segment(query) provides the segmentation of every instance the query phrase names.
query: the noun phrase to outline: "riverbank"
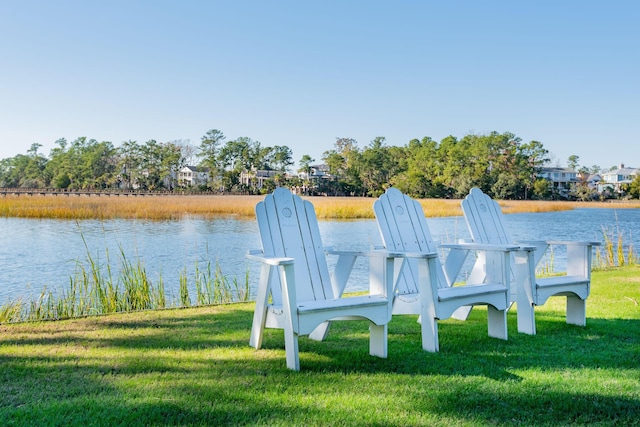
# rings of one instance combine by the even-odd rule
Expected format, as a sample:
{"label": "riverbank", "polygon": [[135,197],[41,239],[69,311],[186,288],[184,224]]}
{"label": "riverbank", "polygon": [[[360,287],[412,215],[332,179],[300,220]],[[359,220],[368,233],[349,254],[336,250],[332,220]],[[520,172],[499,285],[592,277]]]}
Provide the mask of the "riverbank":
{"label": "riverbank", "polygon": [[[190,195],[130,197],[23,195],[8,195],[0,198],[0,217],[64,219],[125,219],[170,220],[193,216],[208,218],[230,216],[249,219],[254,217],[254,207],[265,196],[207,195]],[[375,198],[351,197],[307,197],[315,205],[317,216],[321,219],[373,219],[372,205]],[[569,210],[579,208],[640,208],[640,200],[621,203],[609,202],[516,201],[499,201],[504,213],[543,212]],[[460,200],[424,199],[420,201],[427,217],[461,216]]]}
{"label": "riverbank", "polygon": [[536,310],[538,336],[517,334],[515,309],[508,313],[509,340],[503,341],[486,336],[486,310],[475,308],[468,322],[440,321],[440,353],[427,353],[420,349],[420,329],[415,316],[395,316],[389,327],[389,358],[383,359],[368,356],[368,330],[366,322],[343,322],[334,324],[325,343],[300,338],[301,372],[292,372],[285,368],[283,334],[277,330],[267,330],[263,349],[257,351],[248,346],[254,303],[248,303],[111,315],[63,321],[0,325],[0,418],[8,425],[398,425],[636,425],[639,409],[640,347],[640,265],[593,272],[592,292],[588,302],[586,328],[565,324],[564,298],[553,298]]}

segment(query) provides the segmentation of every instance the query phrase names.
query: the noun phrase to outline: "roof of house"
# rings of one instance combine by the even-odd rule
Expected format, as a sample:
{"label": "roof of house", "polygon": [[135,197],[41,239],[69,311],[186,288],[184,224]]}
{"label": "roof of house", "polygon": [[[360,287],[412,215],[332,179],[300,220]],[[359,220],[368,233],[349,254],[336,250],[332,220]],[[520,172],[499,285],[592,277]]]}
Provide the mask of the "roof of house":
{"label": "roof of house", "polygon": [[180,170],[183,171],[184,169],[188,169],[193,172],[208,172],[209,170],[208,168],[204,167],[192,166],[186,165]]}
{"label": "roof of house", "polygon": [[603,175],[636,175],[640,172],[637,168],[623,167],[624,168],[619,168],[608,172],[604,172]]}
{"label": "roof of house", "polygon": [[568,173],[578,173],[573,169],[569,168],[557,167],[543,167],[539,170],[543,173],[553,173],[557,172]]}

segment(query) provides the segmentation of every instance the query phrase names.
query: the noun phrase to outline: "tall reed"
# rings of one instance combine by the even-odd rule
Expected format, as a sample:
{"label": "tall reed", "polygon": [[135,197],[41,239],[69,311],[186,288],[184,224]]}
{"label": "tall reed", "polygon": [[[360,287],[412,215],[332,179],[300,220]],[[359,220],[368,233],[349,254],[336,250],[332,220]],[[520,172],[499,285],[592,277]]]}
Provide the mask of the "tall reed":
{"label": "tall reed", "polygon": [[189,293],[188,284],[188,278],[187,273],[185,268],[181,274],[179,280],[179,289],[180,299],[179,304],[184,307],[188,307],[192,305],[191,304]]}
{"label": "tall reed", "polygon": [[23,304],[22,300],[15,301],[11,301],[0,307],[0,323],[16,322],[22,320]]}
{"label": "tall reed", "polygon": [[633,265],[638,263],[638,259],[631,240],[629,244],[625,245],[624,233],[617,226],[615,230],[602,227],[602,230],[604,243],[602,247],[602,254],[599,246],[596,250],[595,266],[600,268],[620,266],[627,264]]}
{"label": "tall reed", "polygon": [[[212,269],[211,261],[207,261],[203,270],[200,268],[200,264],[196,262],[195,272],[194,276],[197,305],[207,305],[225,303],[235,301],[248,301],[250,297],[249,284],[249,273],[247,270],[242,286],[235,276],[230,284],[228,277],[224,275],[220,266],[217,262]],[[188,295],[188,291],[185,291],[185,295]]]}
{"label": "tall reed", "polygon": [[[70,277],[67,286],[55,293],[44,287],[38,297],[26,304],[22,300],[10,301],[0,307],[0,323],[25,321],[50,320],[105,314],[109,313],[191,306],[189,278],[185,268],[179,279],[179,299],[173,304],[168,303],[163,279],[161,274],[155,284],[150,278],[140,257],[131,262],[120,245],[118,274],[114,276],[108,249],[106,253],[105,265],[101,265],[98,258],[91,255],[83,236],[86,252],[86,262],[77,261],[75,274]],[[193,284],[198,294],[196,305],[205,305],[249,300],[249,280],[248,271],[242,286],[235,277],[232,286],[224,275],[218,263],[213,266],[208,260],[205,269],[201,269],[200,265],[197,261]]]}

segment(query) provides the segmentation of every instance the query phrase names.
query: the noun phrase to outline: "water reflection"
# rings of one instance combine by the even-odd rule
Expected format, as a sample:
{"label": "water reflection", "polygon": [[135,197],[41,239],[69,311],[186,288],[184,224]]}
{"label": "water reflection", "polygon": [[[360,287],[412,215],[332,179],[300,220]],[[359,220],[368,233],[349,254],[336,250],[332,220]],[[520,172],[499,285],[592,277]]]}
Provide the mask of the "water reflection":
{"label": "water reflection", "polygon": [[[180,273],[185,271],[192,278],[197,262],[202,268],[207,261],[219,264],[224,274],[231,279],[235,277],[242,282],[248,270],[254,285],[258,274],[258,266],[247,261],[244,256],[247,250],[260,247],[256,221],[249,220],[226,219],[210,220],[195,218],[159,222],[127,220],[94,221],[37,220],[0,217],[0,304],[15,298],[31,299],[40,294],[44,285],[49,289],[59,289],[67,285],[79,262],[86,263],[88,253],[103,267],[108,263],[117,270],[121,250],[130,262],[141,259],[151,280],[156,281],[161,275],[170,299],[177,294]],[[507,225],[514,239],[603,240],[603,230],[623,233],[625,244],[632,243],[637,249],[640,236],[640,209],[579,209],[565,212],[512,214],[506,216]],[[322,221],[320,227],[324,244],[339,249],[367,250],[382,243],[374,220],[354,221]],[[434,239],[445,243],[470,238],[463,217],[428,219]],[[366,277],[366,265],[358,264],[355,278],[351,286],[358,287],[357,281]],[[562,265],[561,254],[556,254],[555,264]]]}

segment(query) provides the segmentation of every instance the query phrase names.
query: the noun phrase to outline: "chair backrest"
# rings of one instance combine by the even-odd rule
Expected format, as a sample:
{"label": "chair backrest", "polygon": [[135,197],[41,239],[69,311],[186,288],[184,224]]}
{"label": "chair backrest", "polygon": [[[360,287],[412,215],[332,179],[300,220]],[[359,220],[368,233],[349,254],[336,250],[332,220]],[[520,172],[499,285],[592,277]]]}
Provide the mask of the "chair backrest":
{"label": "chair backrest", "polygon": [[[433,240],[421,204],[417,201],[412,199],[395,188],[389,188],[379,199],[374,202],[374,211],[384,245],[389,250],[408,252],[428,252],[432,253],[437,251],[437,245]],[[409,259],[404,266],[403,274],[410,274],[411,277],[399,277],[396,290],[399,294],[414,294],[419,292],[418,271],[416,259]],[[436,265],[438,281],[438,287],[447,287],[447,283],[440,260],[436,258]]]}
{"label": "chair backrest", "polygon": [[488,244],[514,244],[507,231],[504,221],[504,216],[498,203],[480,190],[479,188],[472,188],[461,204],[465,219],[472,238],[474,242]]}
{"label": "chair backrest", "polygon": [[[296,295],[298,301],[322,300],[334,297],[330,276],[322,243],[315,211],[312,204],[291,193],[288,189],[280,187],[256,205],[255,211],[260,233],[264,256],[283,257],[295,258],[295,273]],[[272,299],[277,304],[281,300],[280,291],[276,275],[272,275],[271,285]]]}

